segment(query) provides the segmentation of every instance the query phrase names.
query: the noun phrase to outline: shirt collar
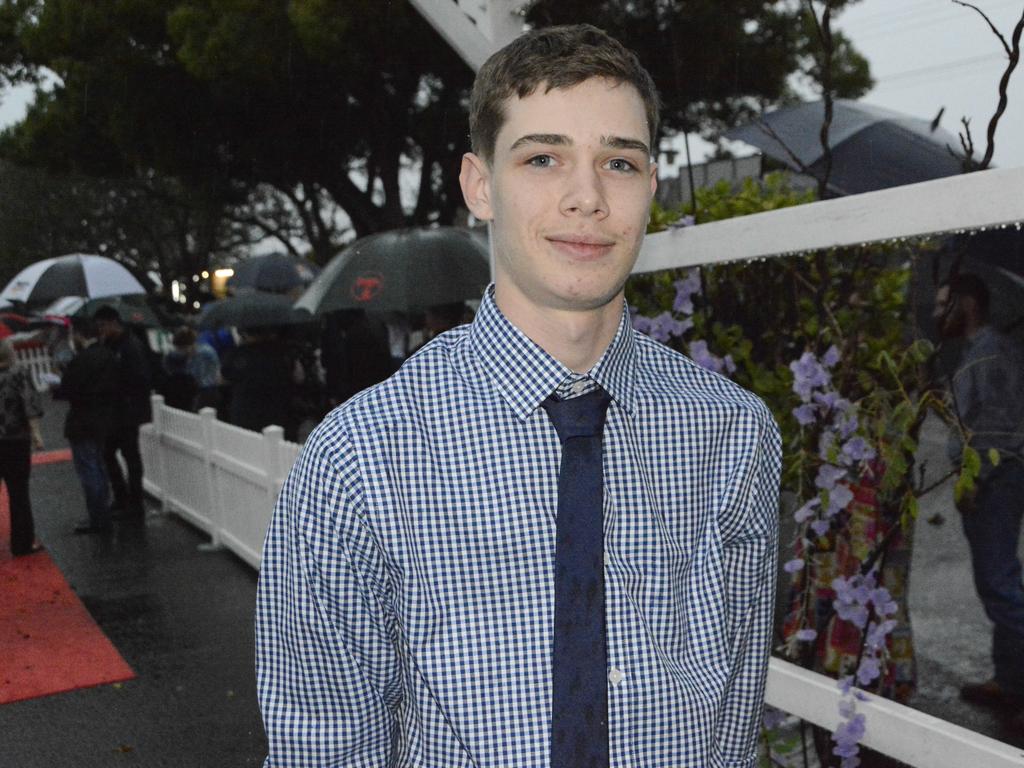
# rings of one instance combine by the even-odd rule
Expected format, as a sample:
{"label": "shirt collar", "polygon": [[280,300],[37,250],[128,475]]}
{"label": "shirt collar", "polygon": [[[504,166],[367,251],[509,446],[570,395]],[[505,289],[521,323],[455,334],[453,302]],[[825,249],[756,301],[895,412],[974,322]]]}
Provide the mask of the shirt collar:
{"label": "shirt collar", "polygon": [[[581,377],[545,351],[508,320],[493,301],[494,288],[493,283],[486,291],[469,333],[471,349],[483,371],[519,418],[524,420],[550,395],[562,384]],[[618,329],[611,343],[597,362],[585,376],[590,377],[609,393],[619,406],[629,413],[633,409],[636,342],[624,301],[623,310]]]}

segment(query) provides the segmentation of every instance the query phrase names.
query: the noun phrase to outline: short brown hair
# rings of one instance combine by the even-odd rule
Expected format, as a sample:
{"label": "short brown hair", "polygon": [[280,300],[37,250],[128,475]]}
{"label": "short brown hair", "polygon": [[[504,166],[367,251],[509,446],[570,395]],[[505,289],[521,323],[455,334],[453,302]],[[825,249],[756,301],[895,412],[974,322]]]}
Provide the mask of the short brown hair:
{"label": "short brown hair", "polygon": [[659,121],[659,99],[654,81],[633,53],[605,32],[590,24],[546,27],[525,33],[491,56],[477,74],[470,99],[470,137],[473,151],[489,163],[493,158],[496,138],[505,120],[504,101],[513,96],[526,98],[543,84],[546,92],[554,89],[569,88],[596,77],[633,85],[643,101],[650,132],[650,148],[653,153]]}

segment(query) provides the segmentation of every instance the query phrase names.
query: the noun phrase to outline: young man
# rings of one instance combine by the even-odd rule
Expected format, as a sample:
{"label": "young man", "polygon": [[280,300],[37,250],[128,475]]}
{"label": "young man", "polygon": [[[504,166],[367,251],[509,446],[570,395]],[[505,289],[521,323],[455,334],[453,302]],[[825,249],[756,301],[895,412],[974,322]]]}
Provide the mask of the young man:
{"label": "young man", "polygon": [[531,31],[491,57],[477,77],[471,102],[472,152],[464,157],[461,179],[465,200],[476,217],[491,222],[497,274],[473,322],[435,338],[389,379],[333,411],[308,441],[282,492],[265,545],[257,609],[258,691],[270,744],[269,766],[631,766],[646,768],[753,766],[772,618],[777,532],[778,434],[767,408],[750,394],[632,330],[622,294],[642,241],[657,180],[651,158],[658,111],[654,84],[633,55],[593,26],[575,26]]}
{"label": "young man", "polygon": [[[964,340],[964,349],[950,381],[954,411],[968,433],[968,444],[980,453],[982,466],[975,490],[964,495],[958,504],[971,555],[975,585],[984,608],[994,625],[992,649],[994,676],[991,680],[964,685],[960,692],[965,700],[998,709],[1011,715],[1010,728],[1024,734],[1024,588],[1018,548],[1023,510],[1020,500],[1024,494],[1024,362],[1017,344],[988,323],[990,293],[985,283],[974,274],[960,273],[941,286],[936,295],[935,318],[942,338]],[[963,436],[958,429],[951,434],[947,453],[956,467],[962,463]],[[994,450],[1001,456],[997,465],[992,464],[989,453]]]}

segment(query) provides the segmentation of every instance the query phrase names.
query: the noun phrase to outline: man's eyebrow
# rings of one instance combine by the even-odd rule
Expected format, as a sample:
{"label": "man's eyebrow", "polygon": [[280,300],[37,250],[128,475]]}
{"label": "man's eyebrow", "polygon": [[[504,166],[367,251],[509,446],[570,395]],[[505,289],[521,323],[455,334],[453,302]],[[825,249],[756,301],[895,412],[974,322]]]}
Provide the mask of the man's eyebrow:
{"label": "man's eyebrow", "polygon": [[510,151],[514,151],[523,145],[534,143],[549,145],[572,145],[572,140],[567,136],[559,134],[529,134],[521,137],[514,142],[510,147]]}
{"label": "man's eyebrow", "polygon": [[611,148],[620,149],[637,150],[645,153],[645,155],[650,156],[650,148],[642,141],[635,139],[614,136],[608,137],[606,136],[602,138],[602,144]]}
{"label": "man's eyebrow", "polygon": [[[569,146],[573,145],[572,139],[565,135],[559,134],[527,134],[518,139],[510,146],[510,151],[514,151],[522,146],[533,143],[555,146]],[[602,136],[601,141],[602,145],[614,149],[637,150],[650,157],[650,149],[644,142],[637,139],[627,138],[616,136]]]}

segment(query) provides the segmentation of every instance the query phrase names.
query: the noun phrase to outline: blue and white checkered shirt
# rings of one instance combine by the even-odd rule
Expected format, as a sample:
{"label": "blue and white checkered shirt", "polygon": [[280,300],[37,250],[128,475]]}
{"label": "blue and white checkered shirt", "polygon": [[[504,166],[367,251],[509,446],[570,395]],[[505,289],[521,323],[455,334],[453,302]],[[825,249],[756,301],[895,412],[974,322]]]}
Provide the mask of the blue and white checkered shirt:
{"label": "blue and white checkered shirt", "polygon": [[626,312],[613,343],[586,377],[574,374],[522,334],[499,311],[489,290],[473,323],[440,336],[407,361],[397,374],[334,410],[309,438],[284,487],[266,541],[259,586],[256,628],[258,691],[270,745],[267,767],[538,768],[549,765],[554,540],[560,443],[541,403],[551,392],[582,394],[594,381],[612,395],[604,435],[606,590],[611,765],[617,768],[753,767],[771,632],[776,567],[779,436],[770,412],[757,397],[631,329]]}

